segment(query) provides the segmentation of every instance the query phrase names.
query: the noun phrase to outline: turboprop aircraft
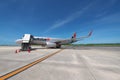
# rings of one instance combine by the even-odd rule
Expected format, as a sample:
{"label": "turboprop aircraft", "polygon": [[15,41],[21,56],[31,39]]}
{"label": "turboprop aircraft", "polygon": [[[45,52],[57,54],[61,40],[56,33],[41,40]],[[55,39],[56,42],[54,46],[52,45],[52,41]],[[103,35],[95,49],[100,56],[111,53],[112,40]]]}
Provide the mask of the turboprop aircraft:
{"label": "turboprop aircraft", "polygon": [[92,32],[91,30],[87,36],[81,36],[83,37],[76,38],[76,33],[73,34],[71,38],[67,39],[54,38],[44,37],[37,37],[30,34],[24,34],[22,38],[23,39],[17,39],[16,42],[17,44],[21,44],[21,50],[25,51],[26,50],[31,49],[31,45],[40,45],[44,47],[47,46],[45,47],[52,48],[61,48],[61,45],[73,43],[84,39],[85,38],[87,38],[91,36]]}

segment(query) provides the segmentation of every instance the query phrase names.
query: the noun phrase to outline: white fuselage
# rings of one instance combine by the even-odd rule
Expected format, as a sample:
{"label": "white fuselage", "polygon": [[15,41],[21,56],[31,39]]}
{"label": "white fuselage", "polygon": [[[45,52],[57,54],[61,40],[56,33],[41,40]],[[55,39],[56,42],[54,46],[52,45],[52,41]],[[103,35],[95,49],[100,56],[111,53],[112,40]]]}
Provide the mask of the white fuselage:
{"label": "white fuselage", "polygon": [[[52,43],[57,43],[58,41],[58,44],[60,40],[61,42],[60,41],[61,46],[63,44],[68,44],[73,42],[73,40],[66,40],[68,39],[64,40],[66,39],[55,38],[41,37],[34,37],[31,42],[31,44],[44,45],[48,44],[47,43],[47,42]],[[24,42],[24,38],[16,40],[17,45],[18,44],[22,44]],[[61,41],[62,40],[64,41]],[[75,43],[75,40],[74,41]]]}

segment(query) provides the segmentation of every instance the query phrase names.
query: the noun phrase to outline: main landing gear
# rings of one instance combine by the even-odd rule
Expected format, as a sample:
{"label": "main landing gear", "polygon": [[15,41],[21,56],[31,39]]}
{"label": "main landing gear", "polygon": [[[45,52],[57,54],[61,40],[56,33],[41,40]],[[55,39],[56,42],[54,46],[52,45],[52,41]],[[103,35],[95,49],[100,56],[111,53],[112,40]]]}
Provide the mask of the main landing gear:
{"label": "main landing gear", "polygon": [[56,48],[61,48],[61,44],[57,43],[56,46]]}

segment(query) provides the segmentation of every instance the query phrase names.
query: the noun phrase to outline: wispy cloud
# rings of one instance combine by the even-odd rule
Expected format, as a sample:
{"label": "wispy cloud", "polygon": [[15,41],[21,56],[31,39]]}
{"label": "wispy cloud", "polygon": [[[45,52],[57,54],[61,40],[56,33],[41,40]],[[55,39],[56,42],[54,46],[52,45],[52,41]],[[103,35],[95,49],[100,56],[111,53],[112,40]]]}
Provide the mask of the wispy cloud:
{"label": "wispy cloud", "polygon": [[49,29],[44,32],[45,33],[46,33],[54,29],[61,27],[66,24],[76,19],[77,18],[79,18],[86,10],[90,8],[90,6],[94,3],[90,3],[90,4],[86,6],[80,10],[75,12],[72,14],[68,16],[64,19],[58,22],[53,24]]}
{"label": "wispy cloud", "polygon": [[[96,10],[96,6],[95,8],[94,5],[100,4],[98,3],[101,1],[97,0],[90,3],[90,4],[84,7],[80,10],[77,11],[71,14],[62,20],[57,22],[58,23],[55,23],[48,29],[43,33],[46,33],[54,29],[62,27],[66,24],[67,24],[78,18],[83,15],[86,11],[95,11]],[[113,6],[117,1],[118,0],[111,0],[109,1],[108,1],[106,5],[105,4],[104,8],[100,8],[102,9],[100,13],[96,14],[94,13],[96,17],[96,18],[103,17],[110,11],[108,10],[107,9]],[[98,6],[99,6],[100,5],[98,5]],[[98,10],[99,9],[97,9],[97,10]]]}
{"label": "wispy cloud", "polygon": [[106,23],[104,24],[111,23],[120,23],[120,16],[119,18],[120,14],[120,13],[116,13],[105,17],[103,17],[97,20],[94,20],[94,23],[98,23],[102,24]]}
{"label": "wispy cloud", "polygon": [[[89,28],[94,28],[95,30],[96,28],[98,29],[101,30],[101,28],[107,28],[109,30],[109,27],[114,25],[114,28],[119,29],[117,28],[119,26],[118,24],[120,23],[120,17],[119,16],[120,16],[120,13],[115,13],[115,14],[112,14],[107,16],[102,16],[101,18],[93,19],[94,20],[88,21],[88,22],[81,24],[81,26],[86,26],[87,27],[89,26]],[[105,27],[103,27],[104,25]],[[112,25],[111,25],[112,24]],[[117,25],[118,25],[118,26]],[[113,28],[112,28],[113,29]]]}

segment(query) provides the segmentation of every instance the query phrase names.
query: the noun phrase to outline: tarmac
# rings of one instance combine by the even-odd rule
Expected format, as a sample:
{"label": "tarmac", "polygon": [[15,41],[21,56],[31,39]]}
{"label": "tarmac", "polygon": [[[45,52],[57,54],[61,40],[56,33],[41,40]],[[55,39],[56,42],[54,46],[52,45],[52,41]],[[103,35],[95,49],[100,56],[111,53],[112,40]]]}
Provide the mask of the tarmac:
{"label": "tarmac", "polygon": [[66,47],[64,46],[60,49],[50,49],[38,47],[34,46],[33,50],[31,52],[25,51],[20,52],[16,53],[16,49],[17,50],[21,48],[18,46],[0,46],[0,80],[120,80],[120,47],[77,47],[68,46]]}

